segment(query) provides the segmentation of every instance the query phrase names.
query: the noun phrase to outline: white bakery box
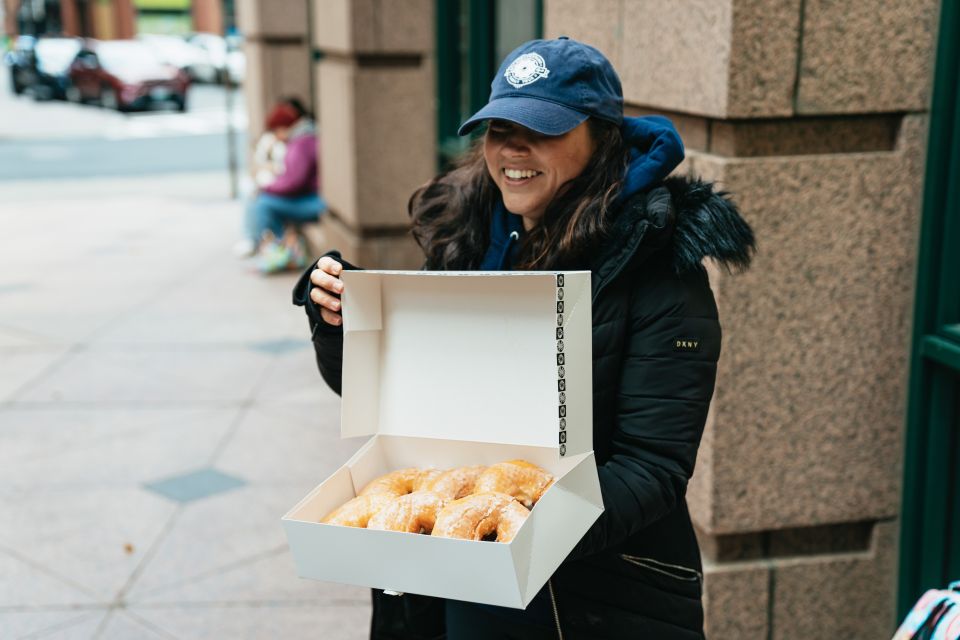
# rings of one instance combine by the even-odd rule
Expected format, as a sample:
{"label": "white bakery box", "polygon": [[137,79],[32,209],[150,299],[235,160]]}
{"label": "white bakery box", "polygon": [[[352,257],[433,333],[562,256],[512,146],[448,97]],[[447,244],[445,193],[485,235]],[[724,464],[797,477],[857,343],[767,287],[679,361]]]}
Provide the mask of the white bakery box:
{"label": "white bakery box", "polygon": [[[591,295],[590,272],[451,272],[349,271],[342,274],[344,335],[341,436],[373,436],[341,467],[283,516],[282,521],[299,576],[307,578],[518,608],[528,604],[603,511],[592,441],[592,366]],[[344,527],[318,523],[324,516],[352,498],[372,479],[398,469],[490,464],[517,458],[529,460],[558,477],[534,508],[515,538],[508,543],[438,538],[432,536]]]}

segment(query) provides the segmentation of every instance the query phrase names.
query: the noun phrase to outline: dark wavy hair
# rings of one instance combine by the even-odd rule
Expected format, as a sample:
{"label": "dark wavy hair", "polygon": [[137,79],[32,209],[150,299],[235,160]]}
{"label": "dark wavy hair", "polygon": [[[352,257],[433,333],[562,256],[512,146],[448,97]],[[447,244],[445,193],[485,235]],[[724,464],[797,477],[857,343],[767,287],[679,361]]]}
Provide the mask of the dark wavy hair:
{"label": "dark wavy hair", "polygon": [[[543,270],[588,268],[590,257],[606,238],[610,227],[613,203],[621,190],[629,159],[629,150],[617,125],[590,117],[588,124],[595,151],[583,172],[550,202],[540,223],[525,235],[519,247],[516,270]],[[425,268],[432,270],[470,270],[478,268],[489,243],[490,218],[501,193],[487,170],[483,154],[483,139],[479,138],[452,169],[441,174],[414,192],[408,203],[414,237],[426,255]]]}

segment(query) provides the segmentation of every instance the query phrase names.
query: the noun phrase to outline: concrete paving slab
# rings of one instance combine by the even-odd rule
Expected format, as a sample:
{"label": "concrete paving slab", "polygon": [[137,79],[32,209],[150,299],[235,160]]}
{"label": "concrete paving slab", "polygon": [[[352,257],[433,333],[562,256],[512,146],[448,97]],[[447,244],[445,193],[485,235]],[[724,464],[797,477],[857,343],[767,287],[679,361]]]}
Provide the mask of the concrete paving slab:
{"label": "concrete paving slab", "polygon": [[62,626],[22,636],[22,640],[89,640],[94,637],[106,618],[109,614],[105,612],[100,612],[88,617],[68,623],[64,623]]}
{"label": "concrete paving slab", "polygon": [[315,581],[298,578],[291,557],[286,549],[280,549],[246,563],[213,573],[184,584],[174,585],[144,593],[139,597],[131,599],[132,607],[140,605],[162,606],[183,606],[201,603],[231,605],[245,604],[267,606],[316,605],[326,606],[337,605],[364,607],[369,606],[371,590],[360,587]]}
{"label": "concrete paving slab", "polygon": [[16,397],[16,402],[31,403],[66,402],[88,404],[141,406],[207,404],[237,404],[250,397],[260,377],[271,363],[270,356],[245,349],[222,349],[200,350],[170,346],[157,349],[119,350],[92,348],[76,353],[69,363]]}
{"label": "concrete paving slab", "polygon": [[118,610],[112,610],[91,637],[97,640],[129,640],[133,639],[142,640],[176,640],[176,637],[159,628],[137,615]]}
{"label": "concrete paving slab", "polygon": [[17,392],[55,364],[61,361],[70,350],[67,346],[45,347],[16,350],[0,348],[0,402],[7,401],[15,397]]}
{"label": "concrete paving slab", "polygon": [[[37,490],[11,498],[9,493],[4,499],[5,517],[0,520],[0,545],[15,551],[32,565],[44,568],[78,586],[100,602],[111,602],[141,564],[151,548],[163,534],[178,506],[138,488],[89,488],[71,491],[67,489]],[[17,583],[0,572],[0,584],[15,591]]]}
{"label": "concrete paving slab", "polygon": [[292,485],[305,489],[304,494],[318,484],[345,462],[368,439],[364,438],[339,439],[339,406],[330,406],[314,411],[314,415],[298,420],[288,419],[289,412],[275,411],[264,405],[256,405],[245,412],[230,442],[217,459],[217,467],[246,479],[257,486]]}
{"label": "concrete paving slab", "polygon": [[281,404],[296,407],[302,404],[317,404],[334,407],[336,415],[335,423],[339,430],[339,409],[340,397],[332,391],[322,379],[317,368],[315,353],[309,335],[306,320],[303,318],[301,332],[297,340],[304,347],[280,355],[277,359],[277,363],[269,376],[265,377],[256,390],[256,403]]}
{"label": "concrete paving slab", "polygon": [[[90,607],[106,603],[85,590],[80,588],[53,572],[23,558],[0,549],[0,576],[4,576],[0,583],[0,612],[29,612],[40,607],[47,609],[67,609],[72,606]],[[0,617],[0,630],[5,628]],[[71,613],[76,616],[76,610]]]}
{"label": "concrete paving slab", "polygon": [[312,606],[279,606],[267,608],[255,606],[219,606],[164,608],[131,607],[131,611],[182,640],[208,640],[212,638],[230,638],[234,640],[261,640],[265,638],[283,638],[298,639],[322,638],[326,640],[361,640],[369,637],[369,606],[346,606],[326,607],[319,604]]}
{"label": "concrete paving slab", "polygon": [[[6,352],[14,352],[18,350],[29,350],[45,346],[60,346],[42,335],[31,330],[3,325],[0,325],[0,348]],[[3,302],[7,305],[7,300]]]}
{"label": "concrete paving slab", "polygon": [[257,558],[286,548],[286,541],[279,518],[295,503],[293,490],[249,486],[182,506],[177,519],[129,590],[128,598],[134,602],[148,592],[173,585],[181,585],[206,576],[248,563]]}
{"label": "concrete paving slab", "polygon": [[99,622],[104,617],[104,611],[94,611],[74,609],[59,611],[0,612],[0,629],[4,633],[0,637],[14,639],[49,636],[56,633],[63,633],[68,629]]}
{"label": "concrete paving slab", "polygon": [[239,409],[120,409],[89,408],[64,410],[41,408],[0,410],[0,474],[0,484],[29,498],[31,491],[49,489],[76,491],[93,487],[136,487],[146,482],[207,466],[238,417]]}

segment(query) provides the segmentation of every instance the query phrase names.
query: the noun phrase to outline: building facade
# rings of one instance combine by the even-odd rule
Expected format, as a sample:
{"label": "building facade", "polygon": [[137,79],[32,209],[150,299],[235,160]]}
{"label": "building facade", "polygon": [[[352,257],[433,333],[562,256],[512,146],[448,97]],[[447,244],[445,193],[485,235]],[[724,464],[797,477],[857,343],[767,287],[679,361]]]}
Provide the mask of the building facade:
{"label": "building facade", "polygon": [[41,36],[75,36],[102,39],[129,39],[140,33],[160,33],[185,34],[192,32],[223,33],[225,12],[230,14],[234,2],[221,0],[41,0],[3,0],[5,34],[11,37],[21,34]]}
{"label": "building facade", "polygon": [[[711,271],[725,335],[717,387],[688,498],[703,552],[708,637],[715,639],[845,637],[888,638],[904,610],[924,588],[960,576],[960,508],[954,491],[960,459],[957,434],[960,308],[942,301],[960,297],[944,257],[944,237],[960,244],[960,225],[946,195],[933,198],[925,172],[929,135],[953,138],[952,115],[957,113],[955,66],[943,72],[943,124],[930,134],[935,52],[941,16],[938,0],[834,2],[817,0],[545,0],[541,2],[398,0],[240,0],[237,11],[249,44],[247,93],[254,140],[268,104],[283,94],[309,96],[322,127],[323,191],[331,207],[323,222],[328,242],[355,263],[377,268],[418,268],[421,257],[408,232],[406,205],[410,193],[461,148],[450,129],[486,98],[490,79],[502,54],[528,37],[566,35],[594,45],[609,57],[623,80],[628,115],[659,113],[672,118],[687,145],[687,158],[678,171],[714,181],[731,194],[758,235],[759,251],[751,271],[738,277]],[[934,427],[904,451],[936,403]],[[923,395],[929,388],[927,376],[941,376],[937,400]],[[943,473],[923,483],[916,479],[934,462]],[[914,293],[936,274],[938,284],[921,300]],[[944,10],[943,29],[960,32],[956,17]],[[927,242],[918,252],[923,202]],[[905,433],[909,381],[911,413],[910,433]],[[909,506],[901,509],[905,477]],[[937,186],[947,194],[950,173]]]}

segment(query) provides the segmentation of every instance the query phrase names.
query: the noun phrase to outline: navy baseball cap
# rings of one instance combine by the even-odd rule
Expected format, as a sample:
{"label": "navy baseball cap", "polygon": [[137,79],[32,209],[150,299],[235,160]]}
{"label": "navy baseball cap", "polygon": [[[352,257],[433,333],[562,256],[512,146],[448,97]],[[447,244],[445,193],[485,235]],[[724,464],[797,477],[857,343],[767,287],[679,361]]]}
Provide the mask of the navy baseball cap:
{"label": "navy baseball cap", "polygon": [[596,117],[620,125],[623,120],[623,98],[620,80],[607,58],[594,47],[563,36],[557,39],[530,41],[521,45],[504,59],[491,85],[491,93],[488,103],[459,127],[458,134],[462,136],[474,129],[481,121],[496,119],[509,121],[546,135],[561,135],[575,128],[589,117]]}

